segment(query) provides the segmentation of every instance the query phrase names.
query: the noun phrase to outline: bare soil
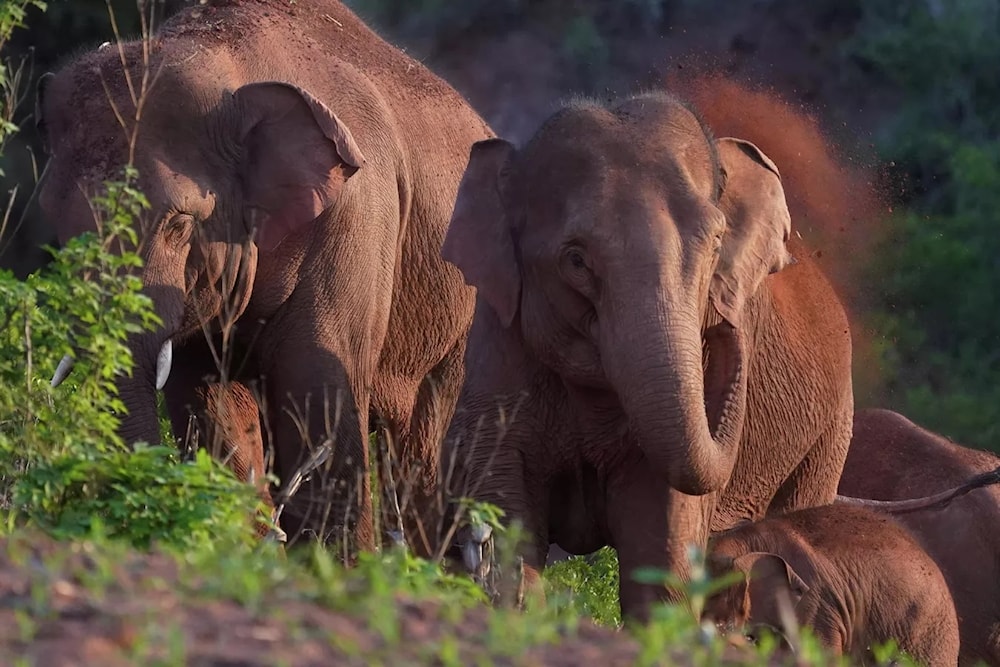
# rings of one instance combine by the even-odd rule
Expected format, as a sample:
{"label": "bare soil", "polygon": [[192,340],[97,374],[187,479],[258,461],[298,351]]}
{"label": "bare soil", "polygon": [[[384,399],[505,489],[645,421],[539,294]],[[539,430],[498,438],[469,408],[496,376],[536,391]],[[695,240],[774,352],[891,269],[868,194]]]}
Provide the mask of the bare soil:
{"label": "bare soil", "polygon": [[[450,618],[434,603],[397,599],[398,639],[390,642],[375,627],[381,625],[363,614],[334,610],[289,594],[265,594],[258,604],[247,606],[233,600],[200,593],[197,578],[180,571],[176,560],[161,554],[133,554],[109,564],[80,544],[70,545],[34,536],[29,540],[6,540],[0,543],[0,664],[13,665],[26,658],[29,664],[50,667],[179,664],[198,666],[287,666],[461,664],[582,666],[587,665],[633,665],[639,655],[639,646],[628,634],[583,622],[552,642],[519,652],[511,647],[517,642],[487,641],[488,636],[503,637],[503,628],[490,628],[489,609],[477,607],[460,618]],[[749,651],[735,644],[726,651],[728,664],[746,663]],[[666,664],[687,665],[682,646],[671,656],[664,656]]]}

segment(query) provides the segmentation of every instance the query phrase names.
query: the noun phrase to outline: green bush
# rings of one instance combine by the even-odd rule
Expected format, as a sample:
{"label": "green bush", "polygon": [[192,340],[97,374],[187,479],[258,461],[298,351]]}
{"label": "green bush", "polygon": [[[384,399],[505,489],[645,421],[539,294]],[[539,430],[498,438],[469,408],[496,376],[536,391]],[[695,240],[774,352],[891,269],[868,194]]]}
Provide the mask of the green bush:
{"label": "green bush", "polygon": [[622,623],[618,598],[619,577],[617,556],[615,551],[609,547],[605,547],[589,558],[575,557],[548,567],[544,572],[546,582],[547,596],[557,603],[561,603],[571,607],[578,613],[591,618],[599,624],[616,627]]}
{"label": "green bush", "polygon": [[919,422],[971,445],[1000,449],[1000,309],[1000,243],[995,216],[1000,207],[1000,82],[995,75],[995,64],[1000,58],[1000,40],[996,39],[1000,9],[995,2],[983,0],[949,3],[876,0],[864,3],[857,34],[846,50],[866,61],[901,93],[900,111],[886,127],[879,146],[884,157],[901,168],[907,179],[906,209],[889,221],[890,231],[872,269],[872,278],[882,294],[881,307],[871,322],[888,339],[883,347],[889,404]]}
{"label": "green bush", "polygon": [[[106,192],[92,200],[102,224],[99,233],[87,233],[69,241],[48,266],[21,283],[9,273],[0,274],[0,466],[11,523],[38,526],[61,538],[83,537],[99,524],[103,533],[146,549],[155,541],[182,549],[223,539],[249,539],[255,492],[202,451],[192,461],[181,463],[174,447],[127,447],[117,435],[118,416],[125,408],[116,394],[115,379],[133,368],[126,338],[158,324],[150,299],[140,292],[141,282],[135,273],[142,263],[133,250],[137,241],[132,221],[149,205],[133,185],[138,174],[129,168],[120,182],[106,183]],[[78,358],[72,375],[55,391],[47,382],[64,353]]]}
{"label": "green bush", "polygon": [[222,469],[205,450],[199,450],[191,462],[179,463],[176,448],[139,446],[135,451],[112,451],[89,457],[70,454],[30,467],[15,486],[14,503],[29,524],[42,528],[60,540],[89,536],[98,527],[107,537],[123,539],[140,548],[148,548],[155,542],[182,548],[199,547],[241,536],[249,540],[252,535],[246,528],[250,520],[249,508],[253,507],[253,489]]}

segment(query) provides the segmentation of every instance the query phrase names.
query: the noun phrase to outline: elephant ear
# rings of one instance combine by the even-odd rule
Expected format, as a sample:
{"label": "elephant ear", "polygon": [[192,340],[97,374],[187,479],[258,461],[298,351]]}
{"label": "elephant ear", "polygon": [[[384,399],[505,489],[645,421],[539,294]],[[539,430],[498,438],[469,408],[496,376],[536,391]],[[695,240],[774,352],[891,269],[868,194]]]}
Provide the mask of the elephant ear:
{"label": "elephant ear", "polygon": [[[793,619],[782,618],[793,612],[794,608],[810,588],[800,575],[784,558],[777,554],[764,552],[751,552],[734,559],[734,568],[745,573],[747,578],[747,594],[749,606],[749,615],[753,621],[770,623],[776,627],[783,627]],[[783,600],[790,604],[790,608],[782,609]]]}
{"label": "elephant ear", "polygon": [[710,284],[710,299],[717,311],[733,326],[738,326],[744,305],[768,274],[776,272],[795,262],[785,246],[791,230],[791,220],[777,167],[758,147],[748,141],[732,138],[723,138],[716,141],[724,177],[724,183],[719,203],[727,222],[717,267]]}
{"label": "elephant ear", "polygon": [[468,163],[460,184],[451,220],[441,250],[442,258],[458,267],[463,274],[467,284],[476,287],[480,296],[492,307],[505,327],[509,327],[514,320],[520,299],[521,281],[511,229],[503,205],[503,187],[505,179],[505,169],[514,153],[514,148],[509,142],[495,138],[477,142],[472,146]]}
{"label": "elephant ear", "polygon": [[366,161],[347,126],[322,102],[302,88],[282,82],[262,82],[241,86],[234,95],[243,153],[239,168],[244,194],[244,219],[249,231],[257,230],[256,242],[264,250],[272,250],[287,236],[312,221],[333,204],[344,184]]}

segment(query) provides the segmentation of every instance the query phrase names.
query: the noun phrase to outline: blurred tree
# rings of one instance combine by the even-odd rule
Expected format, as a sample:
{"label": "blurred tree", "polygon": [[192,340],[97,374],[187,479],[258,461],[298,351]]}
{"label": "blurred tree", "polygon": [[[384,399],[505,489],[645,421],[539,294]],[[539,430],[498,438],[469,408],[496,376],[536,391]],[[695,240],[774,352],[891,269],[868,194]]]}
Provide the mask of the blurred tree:
{"label": "blurred tree", "polygon": [[883,294],[881,311],[872,322],[889,337],[884,349],[890,404],[921,423],[966,443],[1000,450],[1000,276],[1000,80],[996,75],[996,63],[1000,61],[1000,5],[994,0],[965,0],[953,2],[873,0],[865,3],[858,33],[845,48],[868,63],[903,92],[905,101],[900,114],[886,126],[879,145],[884,156],[904,171],[909,185],[904,197],[905,209],[891,221],[892,231],[880,253],[882,262],[871,270]]}

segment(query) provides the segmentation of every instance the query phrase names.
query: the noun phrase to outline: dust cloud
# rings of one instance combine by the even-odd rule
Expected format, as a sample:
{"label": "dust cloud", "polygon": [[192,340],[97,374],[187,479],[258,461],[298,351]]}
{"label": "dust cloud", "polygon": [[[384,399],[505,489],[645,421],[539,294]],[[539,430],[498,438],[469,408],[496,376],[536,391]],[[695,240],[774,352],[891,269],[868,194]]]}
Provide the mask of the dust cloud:
{"label": "dust cloud", "polygon": [[865,396],[878,394],[881,382],[876,345],[877,333],[867,330],[862,321],[876,294],[866,282],[865,273],[873,257],[872,253],[884,230],[882,224],[891,210],[886,177],[872,155],[848,157],[824,131],[816,114],[790,102],[777,91],[717,72],[688,65],[677,69],[667,79],[668,88],[693,104],[717,137],[734,136],[753,142],[771,158],[779,168],[793,224],[793,233],[797,233],[834,285],[848,312],[852,325],[856,394],[861,403]]}

